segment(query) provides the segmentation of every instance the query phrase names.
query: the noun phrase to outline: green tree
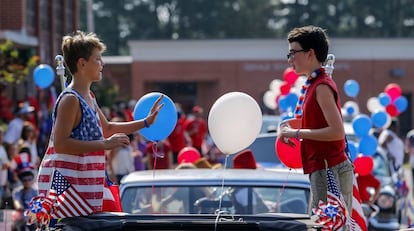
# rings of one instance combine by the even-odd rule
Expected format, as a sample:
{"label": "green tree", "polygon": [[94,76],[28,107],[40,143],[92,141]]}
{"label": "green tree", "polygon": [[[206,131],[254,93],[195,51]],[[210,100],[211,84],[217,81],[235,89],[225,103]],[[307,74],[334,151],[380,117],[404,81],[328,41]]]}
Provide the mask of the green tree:
{"label": "green tree", "polygon": [[20,55],[18,49],[14,45],[12,41],[8,40],[0,45],[0,84],[4,85],[13,84],[18,84],[27,79],[27,77],[32,69],[37,63],[39,59],[39,56],[24,57]]}
{"label": "green tree", "polygon": [[254,38],[284,38],[289,30],[295,27],[312,24],[320,26],[328,30],[329,36],[348,38],[354,37],[367,38],[374,37],[387,38],[404,37],[408,38],[414,36],[414,9],[410,0],[366,0],[362,1],[352,0],[314,0],[310,1],[302,0],[117,0],[94,0],[94,12],[96,33],[102,37],[108,46],[108,55],[123,55],[128,54],[127,41],[145,39],[197,39]]}

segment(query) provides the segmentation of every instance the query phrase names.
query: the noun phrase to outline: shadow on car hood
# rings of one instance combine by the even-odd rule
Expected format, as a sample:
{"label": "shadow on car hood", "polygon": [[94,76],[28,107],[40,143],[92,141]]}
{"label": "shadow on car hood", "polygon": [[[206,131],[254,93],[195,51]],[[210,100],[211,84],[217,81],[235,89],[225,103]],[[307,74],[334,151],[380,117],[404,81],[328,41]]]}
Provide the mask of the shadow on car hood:
{"label": "shadow on car hood", "polygon": [[241,231],[246,230],[284,231],[282,230],[290,231],[321,230],[321,227],[313,223],[308,215],[290,214],[269,214],[237,216],[221,215],[218,217],[215,215],[202,215],[198,214],[190,215],[163,215],[159,214],[151,215],[133,215],[122,213],[105,213],[83,217],[74,217],[64,219],[57,224],[57,230],[74,231],[104,231],[109,230],[113,231],[152,230],[220,230],[237,230]]}

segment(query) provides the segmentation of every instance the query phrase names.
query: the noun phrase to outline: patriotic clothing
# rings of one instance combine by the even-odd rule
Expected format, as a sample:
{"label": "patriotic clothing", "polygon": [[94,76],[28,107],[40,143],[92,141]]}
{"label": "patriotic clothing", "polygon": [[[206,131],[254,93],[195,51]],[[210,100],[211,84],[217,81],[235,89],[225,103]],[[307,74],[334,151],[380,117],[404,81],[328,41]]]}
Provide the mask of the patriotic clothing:
{"label": "patriotic clothing", "polygon": [[356,178],[358,184],[360,197],[362,202],[365,203],[369,203],[370,201],[370,195],[368,191],[368,188],[373,188],[376,190],[380,187],[381,183],[373,174],[369,174],[364,176],[358,175]]}
{"label": "patriotic clothing", "polygon": [[[311,173],[315,171],[325,169],[324,159],[328,162],[328,167],[334,166],[347,160],[347,157],[345,153],[345,139],[334,141],[321,141],[306,139],[301,140],[301,148],[303,169],[305,174]],[[336,85],[330,77],[323,72],[321,74],[311,80],[311,84],[307,90],[306,96],[304,100],[302,111],[302,129],[316,129],[328,126],[326,119],[324,117],[322,110],[317,101],[316,94],[316,89],[318,85],[323,84],[329,86],[334,94],[338,110],[340,112],[340,101]]]}
{"label": "patriotic clothing", "polygon": [[[53,129],[48,148],[40,166],[38,177],[38,184],[39,194],[56,201],[57,205],[55,211],[52,215],[53,218],[60,218],[78,216],[83,216],[104,211],[103,204],[106,194],[114,200],[108,189],[104,187],[106,185],[105,164],[105,157],[104,150],[73,155],[62,153],[56,153],[53,144]],[[58,98],[53,110],[53,123],[55,122],[57,110],[57,106],[62,98],[65,94],[74,94],[79,100],[82,116],[80,123],[71,133],[71,138],[86,141],[99,140],[103,139],[103,133],[97,112],[89,106],[79,93],[72,89],[66,88]]]}
{"label": "patriotic clothing", "polygon": [[186,127],[186,131],[190,133],[190,137],[192,142],[192,146],[200,150],[204,141],[206,133],[207,133],[207,125],[203,118],[196,118],[188,120]]}

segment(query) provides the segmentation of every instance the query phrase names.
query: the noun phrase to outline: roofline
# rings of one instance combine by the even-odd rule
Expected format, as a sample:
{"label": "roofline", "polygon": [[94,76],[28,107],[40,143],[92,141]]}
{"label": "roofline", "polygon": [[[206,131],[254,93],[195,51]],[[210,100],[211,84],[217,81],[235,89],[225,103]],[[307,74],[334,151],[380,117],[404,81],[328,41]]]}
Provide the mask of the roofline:
{"label": "roofline", "polygon": [[36,37],[28,35],[23,29],[22,32],[9,30],[0,30],[0,40],[2,39],[6,40],[10,40],[15,43],[21,45],[34,47],[38,46],[38,40]]}
{"label": "roofline", "polygon": [[[128,42],[130,49],[133,61],[240,61],[247,60],[251,61],[258,60],[286,60],[286,55],[288,47],[288,42],[284,39],[227,39],[223,40],[151,40],[141,41],[133,40]],[[337,59],[370,60],[396,60],[414,59],[414,39],[403,38],[381,39],[356,39],[330,38],[330,53],[334,53]]]}

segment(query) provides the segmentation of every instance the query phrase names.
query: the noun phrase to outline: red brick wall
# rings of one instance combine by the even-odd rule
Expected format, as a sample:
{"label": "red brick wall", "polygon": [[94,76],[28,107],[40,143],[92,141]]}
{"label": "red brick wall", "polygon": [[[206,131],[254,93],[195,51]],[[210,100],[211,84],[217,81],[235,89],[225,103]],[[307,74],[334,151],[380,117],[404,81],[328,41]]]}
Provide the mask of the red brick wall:
{"label": "red brick wall", "polygon": [[24,0],[2,0],[0,6],[0,15],[1,19],[0,22],[0,30],[5,30],[3,29],[12,30],[19,30],[23,28],[25,23],[24,10]]}

